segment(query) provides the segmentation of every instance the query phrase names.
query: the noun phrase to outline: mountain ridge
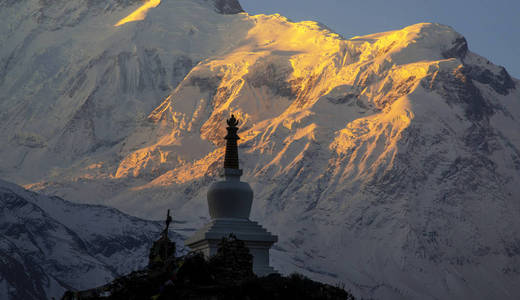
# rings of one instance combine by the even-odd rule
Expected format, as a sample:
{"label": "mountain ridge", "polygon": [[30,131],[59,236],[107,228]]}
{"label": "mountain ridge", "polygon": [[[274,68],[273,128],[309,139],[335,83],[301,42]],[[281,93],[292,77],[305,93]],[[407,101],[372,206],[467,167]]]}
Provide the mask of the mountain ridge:
{"label": "mountain ridge", "polygon": [[[46,197],[23,189],[16,185],[0,180],[0,260],[1,269],[0,276],[0,294],[3,299],[46,299],[61,297],[65,291],[90,288],[103,284],[116,277],[143,267],[148,263],[147,258],[148,250],[155,237],[159,235],[162,225],[158,222],[146,221],[126,215],[112,208],[90,205],[74,204],[57,197]],[[175,235],[175,240],[180,240],[180,236]]]}

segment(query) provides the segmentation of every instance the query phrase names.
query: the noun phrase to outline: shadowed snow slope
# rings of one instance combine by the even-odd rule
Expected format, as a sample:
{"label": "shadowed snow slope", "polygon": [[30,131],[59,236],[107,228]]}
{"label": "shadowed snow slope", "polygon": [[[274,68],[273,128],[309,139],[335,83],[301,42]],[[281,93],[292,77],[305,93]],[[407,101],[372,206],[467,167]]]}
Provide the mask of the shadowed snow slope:
{"label": "shadowed snow slope", "polygon": [[299,271],[316,279],[344,283],[357,295],[379,299],[517,299],[520,293],[520,220],[520,100],[519,81],[510,77],[506,70],[469,51],[465,38],[446,25],[427,23],[347,40],[316,22],[294,23],[279,15],[251,16],[242,12],[237,1],[165,0],[147,11],[145,18],[118,26],[113,25],[139,8],[142,2],[118,1],[99,2],[67,1],[71,8],[64,11],[59,4],[37,9],[38,1],[2,1],[0,42],[9,46],[0,48],[0,141],[0,175],[27,187],[80,202],[108,204],[140,217],[160,217],[164,208],[172,208],[195,229],[207,220],[206,189],[217,177],[223,160],[225,120],[232,111],[241,119],[240,158],[245,177],[256,191],[252,216],[280,237],[271,263],[282,272]]}
{"label": "shadowed snow slope", "polygon": [[116,277],[144,267],[148,262],[148,252],[153,240],[157,238],[163,227],[159,222],[146,221],[126,215],[112,208],[81,204],[74,204],[57,197],[48,197],[29,192],[18,186],[0,180],[0,283],[0,291],[1,299],[43,299],[60,298],[67,289],[86,289],[102,285]]}

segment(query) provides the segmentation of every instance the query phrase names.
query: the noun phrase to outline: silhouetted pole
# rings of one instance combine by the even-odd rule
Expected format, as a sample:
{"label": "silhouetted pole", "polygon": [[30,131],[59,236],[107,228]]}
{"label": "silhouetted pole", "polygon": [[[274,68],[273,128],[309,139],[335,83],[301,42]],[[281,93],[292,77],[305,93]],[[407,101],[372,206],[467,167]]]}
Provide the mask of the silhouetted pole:
{"label": "silhouetted pole", "polygon": [[[165,227],[163,234],[163,238],[166,240],[164,241],[169,241],[168,235],[169,231],[169,226],[172,220],[172,218],[170,215],[170,209],[168,209],[167,213],[167,217],[165,222],[166,224],[166,229]],[[168,247],[163,247],[163,254],[164,260],[165,262],[168,257]]]}
{"label": "silhouetted pole", "polygon": [[166,226],[162,233],[163,237],[167,238],[168,237],[169,227],[169,226],[172,221],[172,217],[170,215],[170,209],[168,209],[167,213],[167,217],[165,222],[166,224]]}

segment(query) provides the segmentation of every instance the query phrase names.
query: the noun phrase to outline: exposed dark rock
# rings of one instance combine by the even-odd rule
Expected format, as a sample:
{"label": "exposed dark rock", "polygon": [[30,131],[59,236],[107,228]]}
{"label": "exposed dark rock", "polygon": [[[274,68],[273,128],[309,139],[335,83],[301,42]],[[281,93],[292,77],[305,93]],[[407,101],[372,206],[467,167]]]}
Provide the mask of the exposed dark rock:
{"label": "exposed dark rock", "polygon": [[172,81],[174,85],[172,86],[177,86],[179,82],[181,82],[193,67],[195,64],[191,58],[183,55],[181,55],[181,56],[177,58],[173,64],[172,69]]}
{"label": "exposed dark rock", "polygon": [[[144,54],[138,61],[140,71],[139,74],[139,79],[137,87],[139,91],[143,91],[150,88],[155,89],[159,88],[162,91],[168,91],[169,89],[167,82],[167,73],[166,69],[163,65],[159,55],[157,49],[153,48],[154,49],[145,49]],[[128,66],[124,68],[128,70]]]}
{"label": "exposed dark rock", "polygon": [[334,104],[343,104],[348,103],[355,99],[360,95],[357,94],[352,93],[344,95],[341,97],[336,97],[338,98],[331,97],[327,97],[327,100]]}
{"label": "exposed dark rock", "polygon": [[476,150],[480,151],[485,154],[492,154],[496,150],[498,150],[498,144],[494,143],[496,139],[495,134],[491,128],[488,124],[480,124],[476,123],[478,124],[474,124],[467,129],[464,134],[464,139],[465,144],[469,149]]}
{"label": "exposed dark rock", "polygon": [[450,58],[458,58],[462,60],[464,59],[468,51],[468,45],[466,39],[463,37],[461,37],[456,39],[453,43],[451,48],[447,50],[442,53],[442,56],[447,59]]}
{"label": "exposed dark rock", "polygon": [[487,101],[482,95],[479,89],[475,85],[471,79],[471,77],[465,76],[464,68],[461,68],[460,73],[456,73],[453,81],[449,82],[445,82],[445,86],[452,86],[454,94],[458,99],[460,101],[466,105],[465,113],[467,118],[472,121],[479,121],[492,115],[494,111],[492,104]]}
{"label": "exposed dark rock", "polygon": [[236,14],[240,13],[244,11],[240,4],[238,0],[205,0],[208,1],[213,2],[216,12],[220,13],[221,14]]}
{"label": "exposed dark rock", "polygon": [[507,95],[512,88],[513,90],[516,86],[513,80],[506,70],[505,68],[501,67],[499,74],[493,74],[489,69],[485,69],[478,66],[464,66],[463,73],[470,78],[476,81],[481,83],[490,85],[496,92],[502,95]]}
{"label": "exposed dark rock", "polygon": [[[11,299],[46,299],[45,292],[43,289],[45,282],[49,280],[49,279],[38,264],[33,261],[32,262],[30,257],[21,257],[23,264],[14,259],[10,253],[0,249],[0,277],[7,281],[9,285],[13,287],[9,293]],[[9,243],[7,239],[3,236],[0,236],[4,243]],[[12,244],[11,247],[16,248]]]}
{"label": "exposed dark rock", "polygon": [[462,104],[465,110],[465,115],[470,121],[477,122],[490,117],[494,112],[494,107],[489,101],[485,99],[480,91],[474,83],[471,77],[466,75],[468,71],[463,67],[452,73],[440,71],[434,73],[424,78],[421,82],[422,86],[426,89],[435,91],[441,95],[450,105],[458,104]]}
{"label": "exposed dark rock", "polygon": [[0,3],[0,7],[8,7],[17,3],[19,3],[19,0],[1,0]]}
{"label": "exposed dark rock", "polygon": [[68,151],[74,156],[80,155],[92,151],[98,141],[95,130],[94,118],[96,109],[95,104],[95,97],[98,90],[94,90],[88,97],[83,104],[66,125],[54,148],[54,152],[61,153]]}
{"label": "exposed dark rock", "polygon": [[312,93],[313,89],[307,87],[313,87],[317,85],[321,78],[322,74],[315,74],[310,76],[297,78],[290,81],[291,87],[294,95],[296,107],[301,108],[305,107],[309,102],[309,95]]}
{"label": "exposed dark rock", "polygon": [[219,87],[216,92],[216,93],[213,98],[213,105],[217,107],[218,106],[224,103],[229,100],[230,96],[237,92],[241,89],[242,85],[241,86],[241,81],[236,81],[230,86]]}
{"label": "exposed dark rock", "polygon": [[18,145],[30,148],[45,148],[46,146],[46,142],[45,144],[44,138],[34,134],[22,134],[18,133],[13,136],[13,138],[9,141]]}
{"label": "exposed dark rock", "polygon": [[391,44],[383,48],[379,49],[376,55],[377,56],[381,56],[389,52],[397,43],[396,41],[393,41]]}
{"label": "exposed dark rock", "polygon": [[355,100],[360,97],[360,94],[359,89],[349,85],[343,85],[336,87],[329,92],[329,93],[324,95],[324,98],[328,100],[330,102],[334,104],[344,104],[353,102]]}
{"label": "exposed dark rock", "polygon": [[504,241],[505,247],[506,252],[509,257],[513,257],[520,256],[520,239],[514,239],[516,240],[508,241]]}
{"label": "exposed dark rock", "polygon": [[413,89],[417,81],[415,76],[411,76],[397,83],[390,79],[384,87],[388,89],[390,85],[389,92],[385,94],[387,96],[375,99],[376,108],[381,110],[387,107],[392,104],[400,98],[404,96],[409,94]]}
{"label": "exposed dark rock", "polygon": [[265,65],[255,66],[255,69],[246,76],[246,79],[253,87],[258,88],[262,86],[268,87],[274,94],[282,97],[286,97],[292,99],[296,98],[297,94],[296,90],[293,84],[287,81],[290,73],[289,70],[282,70],[271,63]]}
{"label": "exposed dark rock", "polygon": [[215,94],[220,83],[222,79],[223,78],[215,77],[210,78],[198,77],[190,77],[189,81],[191,85],[199,87],[200,91],[203,92],[211,92],[209,93],[213,95]]}

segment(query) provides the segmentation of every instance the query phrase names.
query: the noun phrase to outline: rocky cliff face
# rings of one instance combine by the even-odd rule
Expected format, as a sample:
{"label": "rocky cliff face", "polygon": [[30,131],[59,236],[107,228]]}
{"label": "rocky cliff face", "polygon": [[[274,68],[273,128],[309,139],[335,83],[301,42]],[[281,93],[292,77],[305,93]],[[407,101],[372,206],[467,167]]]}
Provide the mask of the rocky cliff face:
{"label": "rocky cliff face", "polygon": [[238,0],[211,0],[207,2],[213,3],[214,6],[217,12],[223,14],[235,14],[244,12]]}
{"label": "rocky cliff face", "polygon": [[[347,39],[314,22],[294,23],[279,15],[218,14],[208,1],[164,1],[148,10],[143,20],[112,26],[133,12],[139,5],[119,6],[109,11],[87,14],[78,25],[36,30],[34,20],[23,21],[22,30],[1,35],[10,47],[2,48],[0,139],[4,142],[0,176],[25,183],[27,187],[81,202],[102,202],[140,216],[153,216],[167,207],[176,209],[194,229],[207,220],[206,189],[216,178],[223,159],[224,120],[232,112],[242,120],[240,152],[244,177],[256,191],[252,215],[280,237],[272,262],[282,272],[300,271],[314,278],[334,282],[342,281],[358,295],[383,299],[488,298],[514,299],[520,292],[513,283],[520,277],[519,225],[520,141],[518,137],[520,109],[519,80],[510,77],[506,70],[471,52],[464,37],[448,26],[437,24],[418,24],[394,31]],[[5,15],[7,24],[14,24],[18,17]]]}

